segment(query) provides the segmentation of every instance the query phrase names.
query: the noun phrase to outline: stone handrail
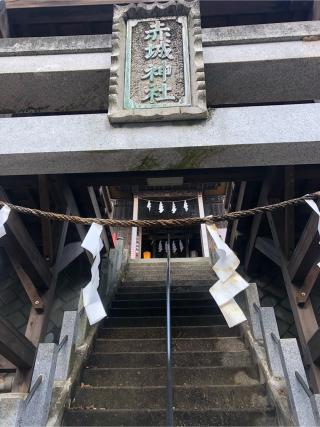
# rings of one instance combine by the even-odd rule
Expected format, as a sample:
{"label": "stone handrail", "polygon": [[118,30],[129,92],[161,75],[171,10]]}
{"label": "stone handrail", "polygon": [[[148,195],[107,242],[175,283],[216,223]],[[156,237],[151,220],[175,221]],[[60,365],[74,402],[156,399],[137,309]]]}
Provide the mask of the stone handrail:
{"label": "stone handrail", "polygon": [[[301,426],[320,426],[320,395],[312,393],[309,387],[307,378],[297,341],[296,339],[281,339],[279,333],[275,313],[273,307],[261,307],[257,288],[255,284],[251,284],[243,293],[242,298],[242,303],[246,312],[250,329],[249,333],[253,339],[251,344],[255,345],[263,346],[267,361],[268,375],[270,379],[271,388],[277,388],[276,384],[284,383],[287,392],[289,408],[293,418],[294,425]],[[275,390],[270,390],[271,394]]]}

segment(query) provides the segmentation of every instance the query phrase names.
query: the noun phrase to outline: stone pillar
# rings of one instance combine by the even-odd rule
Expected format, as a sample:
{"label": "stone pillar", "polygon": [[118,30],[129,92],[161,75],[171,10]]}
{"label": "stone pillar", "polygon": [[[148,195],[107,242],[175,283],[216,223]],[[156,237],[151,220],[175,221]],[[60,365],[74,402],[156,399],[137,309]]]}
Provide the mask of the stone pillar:
{"label": "stone pillar", "polygon": [[[210,256],[209,251],[208,239],[206,226],[205,224],[201,224],[201,235],[202,249],[203,257],[208,257]],[[199,213],[200,217],[204,217],[205,216],[203,198],[202,193],[198,193],[198,201]]]}

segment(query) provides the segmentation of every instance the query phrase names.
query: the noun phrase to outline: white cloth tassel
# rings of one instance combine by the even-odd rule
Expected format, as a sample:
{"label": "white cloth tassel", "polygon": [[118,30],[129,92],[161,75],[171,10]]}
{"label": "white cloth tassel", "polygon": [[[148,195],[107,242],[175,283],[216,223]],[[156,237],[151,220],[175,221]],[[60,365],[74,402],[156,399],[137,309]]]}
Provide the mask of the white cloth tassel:
{"label": "white cloth tassel", "polygon": [[219,307],[229,327],[232,327],[246,320],[246,317],[234,299],[236,295],[248,287],[249,283],[244,279],[235,271],[238,267],[240,263],[238,258],[222,239],[218,233],[218,229],[214,224],[206,227],[207,228],[211,237],[214,241],[219,259],[213,267],[213,268],[219,279],[210,289],[209,291]]}
{"label": "white cloth tassel", "polygon": [[1,208],[0,213],[0,238],[4,236],[6,233],[6,231],[4,225],[8,219],[11,209],[6,205],[5,205]]}
{"label": "white cloth tassel", "polygon": [[147,206],[147,207],[150,213],[151,210],[151,205],[152,207],[151,202],[152,201],[148,201]]}
{"label": "white cloth tassel", "polygon": [[100,254],[103,244],[100,237],[103,229],[103,226],[93,223],[90,228],[81,246],[92,254],[94,260],[91,267],[91,279],[87,286],[82,290],[83,294],[83,303],[90,325],[94,324],[106,317],[106,313],[97,290],[99,285],[100,278],[99,274]]}
{"label": "white cloth tassel", "polygon": [[164,212],[164,208],[162,200],[159,204],[159,213],[163,213]]}
{"label": "white cloth tassel", "polygon": [[175,214],[177,210],[175,202],[173,202],[172,205],[172,213]]}
{"label": "white cloth tassel", "polygon": [[185,211],[187,212],[189,208],[187,201],[185,199],[184,204],[183,206]]}
{"label": "white cloth tassel", "polygon": [[175,241],[173,241],[172,246],[172,252],[175,254],[177,251],[177,247]]}

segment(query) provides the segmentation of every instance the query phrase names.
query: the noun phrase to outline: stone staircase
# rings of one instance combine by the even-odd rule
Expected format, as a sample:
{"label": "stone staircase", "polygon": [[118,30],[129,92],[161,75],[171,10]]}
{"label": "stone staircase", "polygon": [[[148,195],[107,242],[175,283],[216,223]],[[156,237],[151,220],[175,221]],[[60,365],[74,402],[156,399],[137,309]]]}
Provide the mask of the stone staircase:
{"label": "stone staircase", "polygon": [[[164,284],[166,263],[162,260],[130,262],[127,276],[116,296],[108,317],[100,327],[89,359],[81,374],[80,384],[76,386],[70,408],[65,411],[64,425],[84,426],[153,426],[166,425],[166,364],[165,289]],[[268,399],[265,386],[260,380],[258,369],[254,363],[237,328],[229,329],[207,290],[214,280],[212,269],[207,259],[172,260],[172,293],[173,339],[174,417],[175,426],[214,426],[264,426],[277,425],[275,411]]]}

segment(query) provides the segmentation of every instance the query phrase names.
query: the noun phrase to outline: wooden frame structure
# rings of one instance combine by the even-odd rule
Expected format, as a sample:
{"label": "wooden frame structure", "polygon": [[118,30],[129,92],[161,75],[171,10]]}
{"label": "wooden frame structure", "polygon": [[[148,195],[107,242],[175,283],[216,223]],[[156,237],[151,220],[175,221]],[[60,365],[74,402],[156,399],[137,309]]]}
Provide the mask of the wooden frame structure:
{"label": "wooden frame structure", "polygon": [[[247,243],[244,255],[244,264],[245,270],[249,270],[254,249],[258,249],[263,254],[280,267],[283,280],[289,300],[296,327],[304,361],[309,377],[310,383],[314,392],[320,392],[320,330],[310,298],[311,291],[317,282],[320,270],[317,264],[319,260],[317,256],[316,243],[319,239],[318,232],[318,217],[314,212],[310,212],[309,218],[296,244],[295,212],[293,208],[287,208],[281,213],[267,213],[267,222],[270,232],[271,239],[258,236],[262,221],[262,214],[253,217],[247,239]],[[274,195],[276,186],[279,182],[280,168],[270,168],[266,176],[261,182],[257,206],[269,204],[272,191]],[[297,181],[294,167],[283,167],[283,190],[282,199],[294,198]],[[242,206],[246,186],[243,181],[239,186],[238,196],[235,204],[237,209]],[[234,246],[237,232],[238,222],[234,222],[230,228],[229,243]]]}
{"label": "wooden frame structure", "polygon": [[[53,304],[58,277],[59,273],[84,251],[81,245],[87,231],[86,226],[76,225],[76,231],[80,240],[68,243],[68,231],[70,227],[68,222],[51,224],[49,220],[44,219],[40,221],[42,254],[31,235],[23,218],[12,211],[6,225],[7,234],[2,240],[5,251],[30,301],[31,305],[27,326],[24,334],[15,329],[6,319],[0,317],[0,370],[16,370],[13,387],[13,391],[20,392],[26,392],[30,384],[34,360],[37,346],[43,339],[46,332],[50,311]],[[81,215],[72,189],[65,178],[56,177],[38,176],[38,188],[39,208],[45,210],[62,210],[67,214]],[[92,204],[92,209],[97,217],[105,216],[100,207],[110,212],[111,201],[108,197],[108,190],[91,186],[87,187],[88,197]],[[110,229],[105,229],[102,238],[106,252],[113,246]],[[4,188],[0,187],[0,200],[12,201]],[[91,255],[88,254],[88,260],[91,264]]]}

